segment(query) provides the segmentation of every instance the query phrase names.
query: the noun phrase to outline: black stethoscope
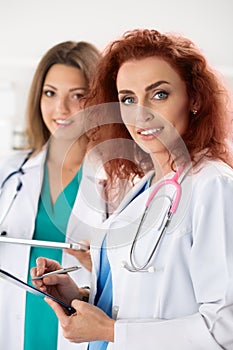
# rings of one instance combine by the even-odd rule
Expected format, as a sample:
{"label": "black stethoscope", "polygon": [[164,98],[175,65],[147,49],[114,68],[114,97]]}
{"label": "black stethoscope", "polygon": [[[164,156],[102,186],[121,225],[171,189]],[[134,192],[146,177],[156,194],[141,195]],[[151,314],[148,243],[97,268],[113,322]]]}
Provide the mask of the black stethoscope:
{"label": "black stethoscope", "polygon": [[[18,169],[12,172],[5,178],[0,187],[0,196],[1,196],[4,189],[4,187],[9,180],[14,176],[18,174],[19,174],[18,181],[15,191],[14,195],[11,200],[9,204],[7,209],[6,209],[4,214],[1,218],[0,223],[0,227],[5,220],[8,214],[11,209],[13,204],[19,193],[22,188],[23,184],[21,180],[21,175],[24,175],[25,173],[23,168],[25,164],[29,159],[31,155],[33,152],[33,150],[29,152],[23,161],[20,165]],[[2,231],[0,234],[2,236],[6,235],[7,234],[6,231]]]}

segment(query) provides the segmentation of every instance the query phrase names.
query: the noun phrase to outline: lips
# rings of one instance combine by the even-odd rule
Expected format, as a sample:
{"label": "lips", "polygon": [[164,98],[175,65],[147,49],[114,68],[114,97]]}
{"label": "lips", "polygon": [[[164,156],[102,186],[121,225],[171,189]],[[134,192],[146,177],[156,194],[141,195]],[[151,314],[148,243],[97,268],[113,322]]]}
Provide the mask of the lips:
{"label": "lips", "polygon": [[165,127],[158,127],[158,128],[142,129],[137,131],[137,133],[143,136],[149,136],[153,135],[156,136],[156,134],[160,133],[164,128]]}
{"label": "lips", "polygon": [[66,126],[71,124],[73,122],[71,120],[65,119],[57,119],[55,120],[56,124],[63,126]]}

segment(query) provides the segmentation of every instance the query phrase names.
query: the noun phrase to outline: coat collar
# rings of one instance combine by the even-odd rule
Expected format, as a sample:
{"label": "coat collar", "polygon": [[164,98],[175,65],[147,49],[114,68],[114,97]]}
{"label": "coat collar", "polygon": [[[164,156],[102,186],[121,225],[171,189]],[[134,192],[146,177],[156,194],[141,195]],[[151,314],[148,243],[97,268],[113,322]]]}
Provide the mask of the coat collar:
{"label": "coat collar", "polygon": [[119,214],[130,202],[141,189],[145,186],[146,182],[152,178],[154,174],[154,172],[155,171],[151,170],[135,185],[134,186],[130,192],[126,195],[119,206],[116,210],[114,214]]}
{"label": "coat collar", "polygon": [[[47,155],[48,149],[48,144],[45,144],[40,152],[35,155],[36,156],[29,157],[29,158],[24,165],[23,168],[24,169],[26,170],[31,168],[41,166],[39,165],[44,164]],[[30,152],[30,151],[24,154],[26,158]]]}

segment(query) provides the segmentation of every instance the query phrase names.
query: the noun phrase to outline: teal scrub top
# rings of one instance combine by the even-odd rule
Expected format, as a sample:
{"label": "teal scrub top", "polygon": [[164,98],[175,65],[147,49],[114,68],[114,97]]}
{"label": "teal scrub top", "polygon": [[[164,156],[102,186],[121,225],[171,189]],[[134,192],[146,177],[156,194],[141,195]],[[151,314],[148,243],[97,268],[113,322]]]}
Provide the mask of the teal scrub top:
{"label": "teal scrub top", "polygon": [[[82,175],[82,167],[78,172],[70,183],[64,189],[60,194],[53,206],[51,202],[48,172],[47,166],[45,166],[45,171],[43,184],[38,206],[38,210],[35,225],[35,229],[33,239],[40,240],[44,240],[60,242],[65,242],[66,230],[68,222],[76,197]],[[39,297],[27,292],[26,297],[25,327],[24,332],[24,350],[57,350],[58,322],[56,315],[43,299]],[[61,263],[62,259],[62,250],[49,248],[31,247],[28,275],[28,283],[32,285],[30,273],[30,269],[36,266],[36,259],[41,256],[56,260]]]}

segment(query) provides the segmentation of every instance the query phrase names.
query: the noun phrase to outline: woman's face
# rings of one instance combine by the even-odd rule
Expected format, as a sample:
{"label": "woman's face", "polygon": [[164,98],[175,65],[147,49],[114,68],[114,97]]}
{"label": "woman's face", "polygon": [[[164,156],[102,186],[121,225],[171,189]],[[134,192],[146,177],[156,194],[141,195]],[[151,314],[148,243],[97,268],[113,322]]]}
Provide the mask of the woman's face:
{"label": "woman's face", "polygon": [[119,69],[116,81],[119,99],[121,107],[122,118],[131,135],[138,145],[153,157],[153,153],[157,157],[159,153],[168,155],[175,141],[187,130],[190,107],[190,102],[187,94],[185,82],[181,80],[179,75],[166,61],[158,57],[154,56],[138,60],[131,60],[124,63]]}
{"label": "woman's face", "polygon": [[41,111],[44,122],[51,134],[64,132],[67,134],[68,130],[74,129],[74,124],[77,118],[72,117],[81,109],[81,99],[86,93],[88,88],[86,80],[81,70],[77,68],[60,64],[54,64],[49,70],[46,76],[42,90],[42,94],[40,106],[41,106]]}

